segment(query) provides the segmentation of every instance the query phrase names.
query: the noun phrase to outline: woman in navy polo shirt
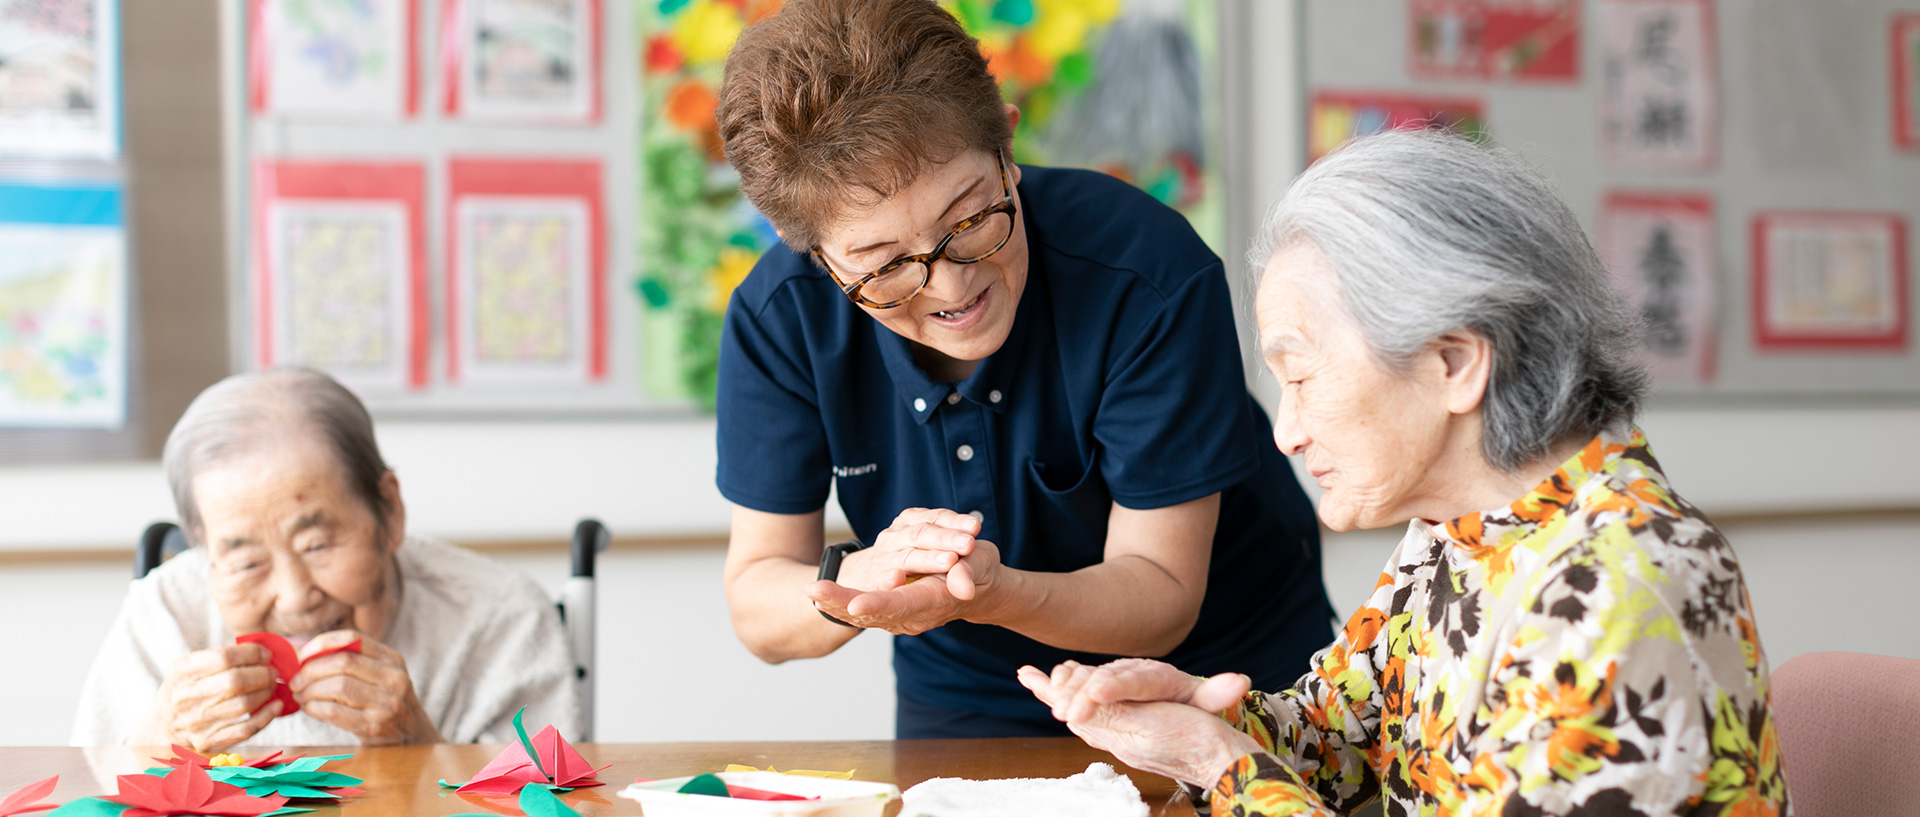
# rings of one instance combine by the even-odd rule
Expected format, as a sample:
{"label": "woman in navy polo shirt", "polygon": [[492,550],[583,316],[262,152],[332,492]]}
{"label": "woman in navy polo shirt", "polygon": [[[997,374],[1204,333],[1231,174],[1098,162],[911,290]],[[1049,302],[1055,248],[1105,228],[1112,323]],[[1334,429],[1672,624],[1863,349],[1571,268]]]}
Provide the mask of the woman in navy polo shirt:
{"label": "woman in navy polo shirt", "polygon": [[[1008,157],[1018,110],[1003,103],[975,41],[931,0],[789,0],[780,13],[746,30],[729,58],[716,117],[744,194],[778,229],[786,245],[769,251],[733,295],[727,312],[719,372],[718,488],[735,506],[724,580],[737,635],[767,662],[827,655],[868,627],[895,633],[899,738],[1067,734],[1016,680],[1017,667],[1119,656],[1156,656],[1195,675],[1242,671],[1267,688],[1288,685],[1331,636],[1313,511],[1272,442],[1269,424],[1246,390],[1222,264],[1178,214],[1123,183],[1095,172],[1015,166]],[[832,486],[864,549],[826,545],[822,510]]]}

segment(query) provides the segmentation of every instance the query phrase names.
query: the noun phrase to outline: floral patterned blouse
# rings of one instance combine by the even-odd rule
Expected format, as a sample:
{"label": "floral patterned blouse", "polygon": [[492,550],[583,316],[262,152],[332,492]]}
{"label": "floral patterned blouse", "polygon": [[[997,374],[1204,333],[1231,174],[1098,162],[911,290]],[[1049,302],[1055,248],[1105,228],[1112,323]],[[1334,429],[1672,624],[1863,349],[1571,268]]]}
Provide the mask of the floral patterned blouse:
{"label": "floral patterned blouse", "polygon": [[1378,580],[1375,591],[1293,689],[1273,694],[1254,692],[1222,716],[1267,750],[1239,758],[1206,794],[1214,815],[1342,814],[1378,795],[1391,815],[1783,815],[1789,813],[1780,749],[1769,707],[1767,666],[1738,564],[1727,541],[1700,511],[1671,492],[1639,429],[1603,433],[1534,490],[1506,508],[1434,524],[1415,520]]}

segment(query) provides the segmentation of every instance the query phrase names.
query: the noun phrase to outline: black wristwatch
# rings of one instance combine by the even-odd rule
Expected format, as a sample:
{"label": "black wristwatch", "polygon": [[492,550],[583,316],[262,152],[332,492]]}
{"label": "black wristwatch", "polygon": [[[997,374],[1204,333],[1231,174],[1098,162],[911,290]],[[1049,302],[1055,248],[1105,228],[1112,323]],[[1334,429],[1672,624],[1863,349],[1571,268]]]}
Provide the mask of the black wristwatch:
{"label": "black wristwatch", "polygon": [[[819,565],[817,580],[837,580],[844,557],[848,554],[866,548],[857,538],[827,546],[823,551]],[[857,629],[858,626],[836,618],[823,611],[816,610],[826,619],[840,625]]]}

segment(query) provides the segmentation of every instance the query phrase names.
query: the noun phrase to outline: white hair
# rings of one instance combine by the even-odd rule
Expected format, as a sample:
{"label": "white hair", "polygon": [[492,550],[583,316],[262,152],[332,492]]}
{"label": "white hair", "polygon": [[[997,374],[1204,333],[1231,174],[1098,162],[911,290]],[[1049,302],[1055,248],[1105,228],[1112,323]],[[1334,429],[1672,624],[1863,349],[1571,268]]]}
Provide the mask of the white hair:
{"label": "white hair", "polygon": [[207,388],[191,402],[168,436],[163,453],[163,465],[185,530],[191,540],[198,541],[203,528],[193,490],[193,477],[208,467],[238,459],[269,445],[284,444],[290,436],[307,434],[320,441],[336,457],[349,492],[369,505],[384,541],[390,514],[379,485],[389,469],[378,449],[370,416],[358,397],[326,374],[306,368],[286,367],[268,371],[230,376]]}
{"label": "white hair", "polygon": [[1539,459],[1563,441],[1588,438],[1617,421],[1632,419],[1647,388],[1647,375],[1633,358],[1643,327],[1611,287],[1603,264],[1574,215],[1545,178],[1509,150],[1436,131],[1394,131],[1355,139],[1303,172],[1267,215],[1248,258],[1257,278],[1277,250],[1305,241],[1325,255],[1335,273],[1344,313],[1355,323],[1375,358],[1390,370],[1402,371],[1439,336],[1465,329],[1487,338],[1493,359],[1483,407],[1483,453],[1488,463],[1509,473]]}

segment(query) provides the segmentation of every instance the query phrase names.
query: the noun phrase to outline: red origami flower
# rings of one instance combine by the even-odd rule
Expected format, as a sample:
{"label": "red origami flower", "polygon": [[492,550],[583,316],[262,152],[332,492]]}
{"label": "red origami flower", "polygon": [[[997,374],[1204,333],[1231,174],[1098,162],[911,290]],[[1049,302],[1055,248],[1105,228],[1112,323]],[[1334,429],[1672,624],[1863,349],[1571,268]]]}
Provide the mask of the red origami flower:
{"label": "red origami flower", "polygon": [[[212,758],[199,754],[186,747],[176,744],[171,747],[175,756],[171,758],[156,757],[152,760],[174,767],[192,766],[203,769],[212,768]],[[289,763],[304,757],[301,755],[282,756],[282,752],[276,751],[268,755],[240,764],[247,767],[262,768],[271,765]]]}
{"label": "red origami flower", "polygon": [[122,813],[121,817],[164,817],[168,815],[208,815],[214,817],[257,817],[280,809],[289,799],[278,794],[254,798],[238,787],[213,781],[204,769],[186,764],[176,768],[163,777],[140,774],[118,776],[119,794],[100,798],[132,807]]}
{"label": "red origami flower", "polygon": [[49,803],[34,803],[50,794],[54,789],[58,780],[58,774],[46,779],[24,786],[0,800],[0,817],[4,817],[38,811],[53,809],[56,805]]}
{"label": "red origami flower", "polygon": [[547,784],[570,788],[576,788],[603,785],[594,776],[606,767],[594,768],[549,724],[530,741],[539,759],[529,757],[522,743],[512,743],[457,791],[464,793],[514,794],[530,783]]}

